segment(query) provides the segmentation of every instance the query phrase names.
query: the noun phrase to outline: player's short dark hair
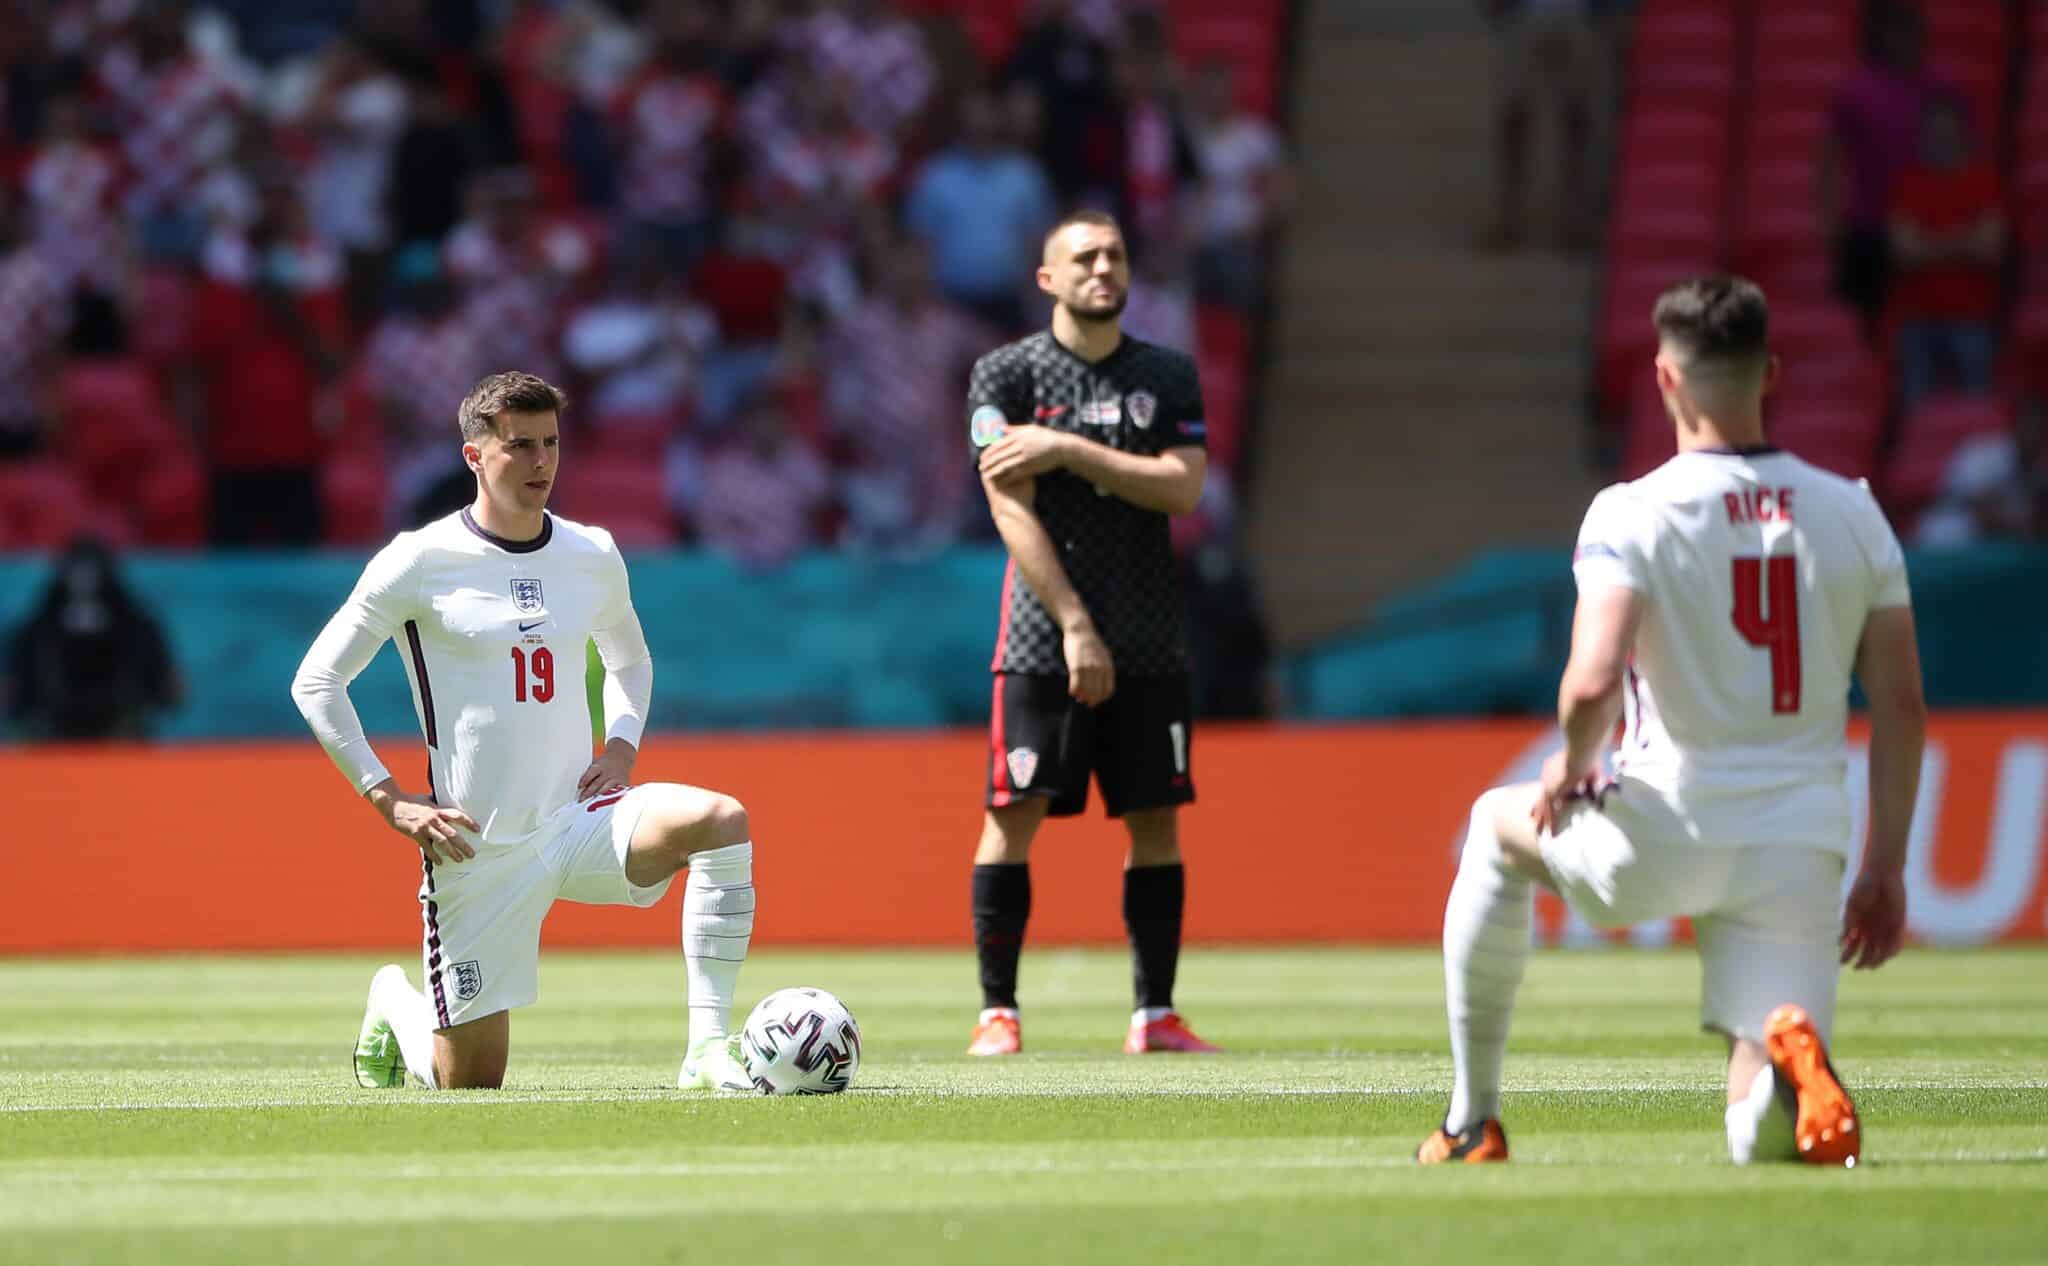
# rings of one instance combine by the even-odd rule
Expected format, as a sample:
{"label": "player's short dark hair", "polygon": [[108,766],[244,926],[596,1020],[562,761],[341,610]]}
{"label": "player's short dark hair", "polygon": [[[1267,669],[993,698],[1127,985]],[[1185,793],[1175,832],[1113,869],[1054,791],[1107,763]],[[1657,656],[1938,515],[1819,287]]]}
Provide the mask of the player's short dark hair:
{"label": "player's short dark hair", "polygon": [[1653,323],[1661,340],[1681,350],[1692,361],[1744,366],[1763,360],[1768,354],[1768,307],[1762,290],[1749,280],[1731,275],[1688,279],[1663,292],[1655,305]]}
{"label": "player's short dark hair", "polygon": [[1091,208],[1081,208],[1069,212],[1050,228],[1045,236],[1042,249],[1048,249],[1053,239],[1070,227],[1083,224],[1111,229],[1122,236],[1122,229],[1116,218],[1108,212]]}
{"label": "player's short dark hair", "polygon": [[568,403],[565,393],[538,376],[518,371],[507,371],[490,375],[479,381],[464,398],[457,414],[464,442],[475,442],[489,433],[494,419],[503,412],[560,414]]}

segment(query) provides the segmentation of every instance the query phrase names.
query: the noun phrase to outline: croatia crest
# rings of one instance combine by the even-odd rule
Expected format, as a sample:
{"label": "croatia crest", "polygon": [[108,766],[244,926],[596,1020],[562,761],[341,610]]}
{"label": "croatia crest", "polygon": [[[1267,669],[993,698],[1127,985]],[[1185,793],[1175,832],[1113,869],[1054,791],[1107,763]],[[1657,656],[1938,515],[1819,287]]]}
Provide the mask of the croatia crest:
{"label": "croatia crest", "polygon": [[1124,401],[1124,406],[1132,421],[1141,429],[1148,429],[1156,416],[1157,398],[1149,392],[1140,391],[1129,394]]}
{"label": "croatia crest", "polygon": [[1010,750],[1007,754],[1007,765],[1013,784],[1019,788],[1029,787],[1037,769],[1039,758],[1038,754],[1034,749],[1027,747],[1018,747]]}
{"label": "croatia crest", "polygon": [[513,578],[510,583],[512,596],[517,610],[523,613],[538,613],[544,605],[541,581],[537,579]]}

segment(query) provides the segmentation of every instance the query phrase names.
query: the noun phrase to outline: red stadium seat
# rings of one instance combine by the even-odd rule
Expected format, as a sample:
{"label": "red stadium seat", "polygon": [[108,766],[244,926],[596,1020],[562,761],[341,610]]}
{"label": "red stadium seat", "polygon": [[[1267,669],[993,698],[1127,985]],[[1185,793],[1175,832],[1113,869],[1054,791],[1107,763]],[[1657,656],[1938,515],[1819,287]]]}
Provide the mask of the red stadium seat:
{"label": "red stadium seat", "polygon": [[1622,126],[1618,152],[1624,176],[1637,165],[1669,159],[1683,159],[1711,171],[1718,180],[1725,171],[1729,145],[1729,122],[1725,111],[1709,107],[1669,103],[1632,110]]}
{"label": "red stadium seat", "polygon": [[1916,512],[1937,498],[1955,452],[1967,441],[1980,435],[2008,432],[2014,427],[2014,412],[2009,403],[1996,397],[1938,396],[1922,401],[1906,419],[1897,445],[1886,464],[1883,485],[1888,503],[1906,513]]}
{"label": "red stadium seat", "polygon": [[1779,409],[1772,414],[1767,431],[1773,443],[1818,466],[1849,478],[1866,478],[1875,473],[1883,426],[1883,413],[1853,406],[1815,404],[1806,406]]}
{"label": "red stadium seat", "polygon": [[1211,459],[1221,468],[1237,473],[1246,437],[1246,399],[1252,355],[1251,330],[1243,314],[1215,305],[1204,305],[1197,313],[1197,337],[1207,428],[1207,445]]}
{"label": "red stadium seat", "polygon": [[630,457],[659,464],[665,457],[671,440],[683,428],[680,414],[660,412],[610,413],[591,420],[587,434],[591,449],[600,449],[608,456]]}
{"label": "red stadium seat", "polygon": [[54,459],[41,459],[0,465],[0,547],[11,549],[58,549],[93,523],[96,514],[82,482],[68,466]]}
{"label": "red stadium seat", "polygon": [[55,377],[63,450],[97,502],[127,515],[142,538],[151,544],[185,546],[201,544],[205,533],[206,476],[191,439],[162,402],[155,379],[139,359],[88,359],[66,363]]}
{"label": "red stadium seat", "polygon": [[[552,498],[551,506],[570,519],[601,524],[612,530],[622,542],[641,546],[674,544],[677,533],[667,499],[664,464],[608,453],[586,454],[564,465],[563,477]],[[625,524],[633,540],[614,529],[614,524]]]}

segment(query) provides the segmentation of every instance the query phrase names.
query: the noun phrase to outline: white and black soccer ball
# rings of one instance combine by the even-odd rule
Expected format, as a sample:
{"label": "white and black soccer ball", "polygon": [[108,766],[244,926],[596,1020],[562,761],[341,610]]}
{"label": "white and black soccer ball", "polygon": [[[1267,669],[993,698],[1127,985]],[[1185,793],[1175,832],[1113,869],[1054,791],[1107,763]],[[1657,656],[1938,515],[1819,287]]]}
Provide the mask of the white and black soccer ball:
{"label": "white and black soccer ball", "polygon": [[861,1035],[856,1021],[844,1004],[830,993],[814,988],[800,987],[781,989],[765,997],[750,1013],[741,1031],[741,1060],[756,1089],[767,1095],[830,1094],[847,1090],[857,1072],[861,1054]]}

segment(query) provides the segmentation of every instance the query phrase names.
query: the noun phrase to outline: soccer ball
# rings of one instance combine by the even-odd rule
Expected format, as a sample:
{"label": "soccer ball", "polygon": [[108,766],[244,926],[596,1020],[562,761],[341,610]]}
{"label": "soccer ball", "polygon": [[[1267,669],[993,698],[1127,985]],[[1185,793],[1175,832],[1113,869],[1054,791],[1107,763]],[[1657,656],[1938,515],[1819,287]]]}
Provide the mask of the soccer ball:
{"label": "soccer ball", "polygon": [[765,997],[749,1015],[742,1029],[740,1045],[743,1066],[760,1093],[771,1095],[841,1093],[851,1084],[860,1063],[861,1039],[858,1024],[843,1003],[822,989],[802,987],[781,989]]}

